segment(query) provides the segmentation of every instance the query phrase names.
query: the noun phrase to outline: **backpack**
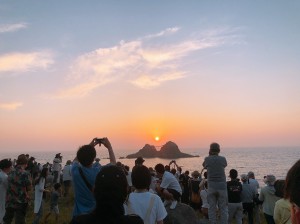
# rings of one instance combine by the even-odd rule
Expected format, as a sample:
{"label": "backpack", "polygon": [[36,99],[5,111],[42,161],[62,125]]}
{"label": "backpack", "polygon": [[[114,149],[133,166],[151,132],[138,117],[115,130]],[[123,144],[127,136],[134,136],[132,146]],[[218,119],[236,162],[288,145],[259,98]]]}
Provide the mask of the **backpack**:
{"label": "backpack", "polygon": [[201,202],[200,192],[200,188],[199,187],[200,181],[196,180],[194,180],[190,179],[190,185],[191,197],[190,201],[193,203],[197,203],[196,204]]}

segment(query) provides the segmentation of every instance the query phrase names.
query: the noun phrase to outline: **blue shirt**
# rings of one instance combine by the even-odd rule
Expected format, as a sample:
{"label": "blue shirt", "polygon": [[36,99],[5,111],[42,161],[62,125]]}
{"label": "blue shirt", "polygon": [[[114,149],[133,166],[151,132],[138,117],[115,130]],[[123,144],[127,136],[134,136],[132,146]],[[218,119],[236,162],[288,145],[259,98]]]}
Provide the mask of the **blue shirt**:
{"label": "blue shirt", "polygon": [[102,166],[101,165],[99,162],[94,162],[92,166],[93,167],[97,167],[101,169]]}
{"label": "blue shirt", "polygon": [[73,184],[75,199],[74,203],[73,216],[77,216],[83,214],[91,212],[95,207],[96,206],[96,202],[93,193],[87,186],[80,174],[79,171],[79,166],[81,167],[84,175],[89,183],[93,186],[94,186],[96,177],[100,170],[100,167],[87,167],[81,166],[78,162],[74,162],[76,163],[73,163],[71,171],[73,180]]}

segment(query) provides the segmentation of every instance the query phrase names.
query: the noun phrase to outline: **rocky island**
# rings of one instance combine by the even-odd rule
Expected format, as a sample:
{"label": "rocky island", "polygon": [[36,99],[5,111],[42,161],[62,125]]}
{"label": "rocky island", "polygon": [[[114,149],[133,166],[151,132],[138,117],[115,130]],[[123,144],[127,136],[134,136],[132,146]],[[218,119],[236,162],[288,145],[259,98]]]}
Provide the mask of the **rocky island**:
{"label": "rocky island", "polygon": [[197,157],[199,156],[194,156],[189,154],[183,153],[180,151],[178,147],[174,142],[170,141],[163,145],[159,151],[156,150],[155,146],[147,144],[141,149],[136,153],[128,155],[126,158],[136,158],[142,156],[140,157],[147,158],[162,158],[171,159],[186,158]]}

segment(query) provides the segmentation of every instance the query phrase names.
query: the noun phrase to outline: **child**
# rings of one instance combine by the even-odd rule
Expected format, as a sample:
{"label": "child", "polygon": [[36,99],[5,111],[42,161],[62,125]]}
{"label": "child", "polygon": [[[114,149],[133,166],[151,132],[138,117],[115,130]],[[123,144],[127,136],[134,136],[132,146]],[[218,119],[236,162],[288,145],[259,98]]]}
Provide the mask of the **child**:
{"label": "child", "polygon": [[61,185],[60,183],[56,183],[55,185],[54,183],[54,191],[51,192],[50,208],[50,212],[46,215],[45,219],[45,223],[47,223],[47,220],[53,211],[55,213],[55,217],[56,223],[58,223],[59,213],[58,203],[58,199],[61,195]]}
{"label": "child", "polygon": [[204,183],[203,189],[200,191],[200,195],[202,200],[202,205],[201,210],[203,214],[204,218],[208,219],[208,209],[209,205],[207,199],[207,193],[208,195],[207,188],[207,182],[204,178],[203,184]]}

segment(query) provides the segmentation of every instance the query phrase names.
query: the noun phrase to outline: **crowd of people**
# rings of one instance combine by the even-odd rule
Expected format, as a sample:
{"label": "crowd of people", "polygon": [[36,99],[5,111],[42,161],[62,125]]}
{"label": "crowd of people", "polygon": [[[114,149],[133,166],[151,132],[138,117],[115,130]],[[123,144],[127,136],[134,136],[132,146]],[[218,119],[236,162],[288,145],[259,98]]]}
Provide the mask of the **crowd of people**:
{"label": "crowd of people", "polygon": [[[61,153],[55,155],[53,163],[40,164],[35,162],[35,158],[21,153],[15,161],[4,159],[0,161],[0,223],[11,224],[14,218],[15,223],[25,223],[29,201],[34,200],[34,224],[41,223],[43,215],[43,203],[45,197],[50,196],[50,210],[45,214],[43,222],[47,223],[51,214],[55,214],[55,222],[59,224],[59,198],[69,196],[70,192],[74,192],[74,206],[72,215],[70,219],[70,224],[99,223],[126,224],[156,224],[163,224],[167,216],[180,207],[179,204],[184,204],[211,223],[235,223],[240,224],[246,219],[248,224],[261,223],[260,216],[261,209],[267,224],[281,224],[285,223],[300,224],[300,159],[295,163],[288,172],[285,180],[276,180],[275,176],[267,174],[264,178],[265,186],[260,187],[252,171],[239,175],[237,169],[230,169],[229,174],[230,180],[226,182],[225,168],[227,164],[226,158],[219,155],[221,146],[217,143],[210,144],[209,155],[205,158],[200,172],[195,169],[190,175],[189,171],[182,172],[182,168],[173,160],[168,164],[156,164],[154,168],[143,165],[145,161],[142,157],[138,157],[132,170],[127,166],[116,160],[110,141],[106,138],[95,138],[88,144],[80,147],[73,161],[68,160],[63,168]],[[100,164],[100,160],[96,156],[95,145],[102,145],[108,150],[110,163],[105,165]]]}

